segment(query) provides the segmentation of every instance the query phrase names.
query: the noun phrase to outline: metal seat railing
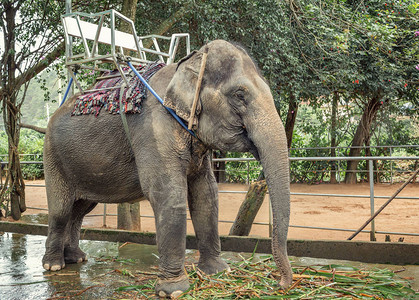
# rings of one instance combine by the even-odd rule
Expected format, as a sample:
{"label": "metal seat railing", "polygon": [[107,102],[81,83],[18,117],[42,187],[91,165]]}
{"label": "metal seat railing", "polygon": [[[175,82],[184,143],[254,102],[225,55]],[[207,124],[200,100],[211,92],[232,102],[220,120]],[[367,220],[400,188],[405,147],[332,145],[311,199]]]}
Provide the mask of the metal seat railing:
{"label": "metal seat railing", "polygon": [[[161,36],[157,35],[137,36],[133,21],[113,9],[99,13],[91,14],[79,12],[66,14],[62,16],[62,22],[64,27],[66,48],[66,65],[72,78],[81,92],[85,92],[78,81],[74,73],[79,69],[85,69],[106,72],[110,72],[109,68],[105,68],[103,64],[110,63],[116,67],[125,84],[128,84],[125,74],[121,67],[124,62],[120,57],[124,57],[124,51],[130,54],[130,60],[133,65],[140,65],[152,62],[149,56],[153,56],[162,62],[169,64],[174,62],[181,39],[185,39],[186,55],[190,53],[190,38],[188,33],[184,33],[174,34],[170,37]],[[128,26],[130,33],[123,32],[116,29],[116,23],[121,24],[125,22]],[[148,39],[155,49],[143,46]],[[167,52],[162,50],[164,42],[169,43]],[[73,43],[73,39],[78,39],[79,43]]]}

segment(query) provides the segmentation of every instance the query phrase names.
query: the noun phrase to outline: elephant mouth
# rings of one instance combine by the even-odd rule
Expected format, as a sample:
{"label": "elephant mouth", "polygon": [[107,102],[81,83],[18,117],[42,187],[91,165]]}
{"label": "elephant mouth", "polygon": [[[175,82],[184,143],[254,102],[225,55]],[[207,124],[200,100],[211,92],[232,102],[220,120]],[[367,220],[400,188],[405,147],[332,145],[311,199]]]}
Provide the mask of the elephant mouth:
{"label": "elephant mouth", "polygon": [[254,156],[256,160],[260,161],[260,156],[257,148],[249,136],[247,131],[246,128],[243,128],[243,130],[242,134],[245,140],[247,145],[248,151],[249,152]]}
{"label": "elephant mouth", "polygon": [[256,148],[256,147],[253,148],[248,151],[254,156],[257,161],[260,161],[260,157],[257,149]]}

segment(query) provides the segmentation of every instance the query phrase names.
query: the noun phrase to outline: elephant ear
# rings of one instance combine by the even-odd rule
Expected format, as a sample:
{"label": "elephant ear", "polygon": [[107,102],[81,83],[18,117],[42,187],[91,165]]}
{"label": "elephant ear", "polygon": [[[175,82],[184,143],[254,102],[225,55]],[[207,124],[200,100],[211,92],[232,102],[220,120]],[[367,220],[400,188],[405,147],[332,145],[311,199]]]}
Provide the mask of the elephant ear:
{"label": "elephant ear", "polygon": [[[187,56],[180,60],[175,73],[167,88],[164,100],[164,105],[174,110],[176,114],[184,120],[189,121],[195,93],[203,52],[193,51]],[[198,100],[192,126],[197,126],[198,122],[198,116],[201,110],[201,104]]]}

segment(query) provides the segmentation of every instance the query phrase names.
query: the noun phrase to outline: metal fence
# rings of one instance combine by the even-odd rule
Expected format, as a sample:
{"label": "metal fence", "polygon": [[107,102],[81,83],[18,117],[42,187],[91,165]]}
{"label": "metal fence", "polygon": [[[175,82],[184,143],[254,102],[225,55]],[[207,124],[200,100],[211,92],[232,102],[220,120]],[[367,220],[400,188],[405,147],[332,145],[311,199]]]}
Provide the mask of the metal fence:
{"label": "metal fence", "polygon": [[[415,156],[419,156],[419,145],[393,145],[391,146],[358,146],[336,147],[317,147],[289,148],[289,157],[322,157],[328,159],[311,161],[307,160],[291,160],[290,168],[291,178],[291,182],[313,183],[317,180],[314,174],[318,175],[317,181],[323,182],[328,180],[322,180],[325,174],[326,179],[330,179],[332,171],[334,174],[338,183],[343,181],[346,173],[351,172],[357,173],[358,179],[368,181],[368,176],[369,170],[367,163],[361,163],[356,170],[346,170],[346,161],[352,159],[331,159],[330,153],[333,148],[337,157],[348,157],[348,150],[357,148],[362,150],[371,149],[376,152],[383,153],[385,155],[368,155],[378,157],[393,157],[393,153],[397,156],[407,157],[406,153],[410,153]],[[401,175],[410,171],[406,168],[400,167],[400,163],[394,163],[394,160],[386,160],[383,159],[375,161],[373,170],[375,181],[393,183],[401,180]],[[253,164],[253,159],[231,159],[230,162],[243,162],[247,167],[241,167],[237,172],[242,174],[240,182],[248,184],[251,180],[256,178],[251,176],[252,172],[260,172],[262,166]],[[21,154],[21,164],[24,166],[30,164],[42,164],[42,154]],[[0,162],[7,160],[7,154],[0,154]],[[216,175],[226,171],[226,170],[213,168]],[[237,178],[230,176],[229,180],[233,182],[237,182]],[[213,162],[225,162],[225,160],[215,158]],[[300,174],[306,174],[305,178],[301,178]],[[414,168],[418,167],[417,160]],[[7,162],[3,162],[3,169]]]}
{"label": "metal fence", "polygon": [[[383,145],[385,146],[357,146],[335,147],[316,147],[294,148],[290,148],[289,152],[289,156],[315,157],[332,156],[331,154],[332,148],[335,152],[335,156],[340,157],[348,157],[350,149],[359,149],[364,152],[364,156],[402,156],[407,156],[408,152],[414,156],[419,156],[419,145],[393,145],[389,146]],[[346,173],[355,171],[360,179],[368,180],[369,174],[367,163],[356,170],[346,170],[346,162],[348,159],[343,161],[339,160],[329,160],[330,164],[326,165],[327,170],[325,170],[324,164],[322,165],[322,169],[315,169],[310,171],[318,174],[326,171],[331,172],[335,172],[337,182],[342,182]],[[382,164],[374,163],[374,171],[375,179],[383,183],[386,182],[392,183],[399,180],[398,175],[411,171],[403,169],[396,165],[393,160],[380,160]],[[333,165],[336,170],[330,170]],[[417,167],[417,160],[416,162],[416,169]],[[291,173],[293,170],[291,166]]]}
{"label": "metal fence", "polygon": [[[313,161],[305,160],[291,160],[290,167],[291,181],[297,183],[317,183],[328,182],[333,175],[337,183],[344,181],[347,173],[356,173],[359,181],[368,181],[369,168],[366,162],[361,162],[356,170],[347,170],[347,161],[352,159],[332,159],[330,153],[333,148],[337,157],[348,157],[347,153],[351,148],[368,149],[375,149],[375,152],[386,153],[388,155],[363,155],[361,152],[361,157],[394,157],[392,156],[406,157],[410,155],[415,156],[419,155],[419,145],[399,145],[401,146],[335,147],[320,147],[298,148],[291,148],[289,151],[289,157],[323,157],[327,160],[317,160]],[[256,178],[262,167],[254,163],[252,159],[235,159],[236,164],[241,161],[243,166],[239,166],[237,173],[241,172],[241,176],[233,172],[231,168],[227,170],[221,163],[227,160],[218,159],[214,159],[215,165],[215,173],[221,178],[227,177],[228,181],[247,183]],[[374,177],[377,182],[386,183],[392,183],[404,180],[405,173],[410,172],[410,169],[400,163],[393,160],[376,160],[374,163]],[[418,168],[418,162],[416,161],[414,168]]]}
{"label": "metal fence", "polygon": [[[367,161],[370,169],[367,171],[369,175],[370,195],[342,194],[309,193],[295,193],[291,192],[291,196],[295,195],[304,196],[320,196],[358,198],[370,198],[370,212],[372,217],[375,212],[374,205],[375,199],[383,198],[387,199],[391,196],[374,196],[374,178],[373,174],[378,171],[373,169],[373,161],[381,160],[400,161],[419,161],[419,156],[413,157],[289,157],[290,162],[297,161],[346,161],[350,160]],[[375,230],[375,223],[373,219],[371,223],[371,230],[364,230],[361,232],[370,234],[371,240],[375,240],[375,234],[387,234],[398,235],[419,236],[419,233],[396,232],[378,231]],[[331,228],[325,227],[290,225],[290,227],[299,228],[325,230],[355,232],[355,229]],[[238,162],[236,161],[250,162],[256,160],[253,158],[225,158],[221,159],[213,159],[214,162]],[[419,200],[419,197],[396,197],[396,199],[400,199]],[[220,190],[219,193],[247,193],[240,191],[226,191]],[[267,223],[253,223],[255,224],[271,226],[271,222]],[[412,172],[407,170],[406,170],[403,172]],[[270,221],[271,219],[271,212],[270,214]]]}
{"label": "metal fence", "polygon": [[[375,213],[374,208],[374,200],[381,198],[390,198],[386,196],[374,196],[374,172],[378,171],[373,169],[373,161],[404,161],[419,162],[419,156],[407,157],[403,156],[399,157],[383,156],[376,156],[374,157],[290,157],[289,159],[291,163],[297,161],[339,161],[341,162],[351,160],[364,161],[368,162],[369,167],[367,171],[369,176],[370,195],[362,195],[334,194],[312,193],[291,193],[291,196],[314,196],[325,197],[323,196],[336,197],[363,198],[370,198],[370,206],[369,208],[371,216]],[[371,223],[371,230],[364,230],[361,232],[370,234],[371,240],[375,240],[375,235],[378,234],[405,235],[410,236],[419,236],[419,233],[405,232],[396,232],[378,231],[376,230],[374,220]],[[351,229],[311,226],[304,226],[291,224],[290,227],[299,228],[321,230],[329,230],[338,231],[355,232],[355,229]],[[212,162],[223,162],[227,163],[238,162],[243,162],[248,163],[256,160],[253,158],[214,158]],[[106,226],[106,216],[116,216],[116,214],[107,213],[107,206],[105,203],[103,214],[91,214],[86,217],[103,217],[103,225]],[[241,193],[245,195],[246,191],[219,190],[219,193]],[[263,225],[271,227],[271,211],[269,221],[270,222],[257,222],[252,224]],[[39,161],[22,161],[21,164],[43,164]],[[419,197],[395,197],[399,199],[419,200]],[[220,220],[219,223],[233,223],[233,220]],[[47,209],[32,207],[28,207],[29,209],[40,210],[47,210]],[[153,218],[155,216],[141,215],[142,218]],[[45,185],[28,185],[26,186],[39,187],[45,187]],[[1,162],[2,165],[7,165],[7,162]],[[250,168],[247,166],[246,171],[248,172]],[[405,170],[403,172],[409,172],[411,171]]]}

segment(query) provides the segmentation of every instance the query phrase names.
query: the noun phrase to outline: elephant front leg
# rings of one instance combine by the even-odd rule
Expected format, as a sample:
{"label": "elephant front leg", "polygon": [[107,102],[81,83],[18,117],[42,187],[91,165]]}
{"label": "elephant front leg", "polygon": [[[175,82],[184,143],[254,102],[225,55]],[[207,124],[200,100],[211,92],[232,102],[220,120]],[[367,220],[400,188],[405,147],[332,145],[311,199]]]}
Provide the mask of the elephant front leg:
{"label": "elephant front leg", "polygon": [[230,269],[226,262],[220,258],[221,249],[218,228],[218,189],[216,181],[212,171],[208,160],[203,170],[197,174],[192,175],[188,178],[189,196],[188,198],[189,208],[198,244],[198,248],[200,252],[200,257],[198,267],[207,274],[213,274]]}
{"label": "elephant front leg", "polygon": [[183,184],[169,184],[161,185],[150,194],[150,201],[155,214],[158,251],[159,251],[159,267],[161,274],[156,284],[156,293],[162,297],[179,295],[189,288],[189,282],[184,269],[186,242],[186,204],[187,190],[185,181],[184,189],[179,188]]}

